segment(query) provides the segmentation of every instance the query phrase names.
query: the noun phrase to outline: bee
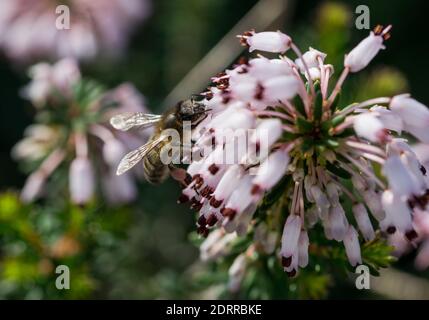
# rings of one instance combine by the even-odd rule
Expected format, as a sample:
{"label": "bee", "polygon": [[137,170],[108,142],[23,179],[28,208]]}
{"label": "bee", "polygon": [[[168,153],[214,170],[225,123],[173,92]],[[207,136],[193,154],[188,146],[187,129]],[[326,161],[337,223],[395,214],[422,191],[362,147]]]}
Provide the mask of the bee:
{"label": "bee", "polygon": [[168,136],[163,133],[167,129],[172,129],[177,130],[183,142],[183,125],[184,121],[190,121],[192,129],[206,117],[206,110],[205,105],[192,99],[177,102],[176,106],[167,111],[163,114],[159,115],[140,113],[126,113],[117,115],[111,118],[110,123],[116,129],[123,131],[127,131],[132,128],[137,127],[142,129],[155,126],[155,130],[148,142],[137,149],[127,154],[121,161],[118,166],[117,175],[121,175],[132,168],[143,159],[143,168],[144,175],[147,181],[153,184],[157,184],[161,183],[168,177],[170,172],[176,169],[173,165],[166,165],[161,160],[161,153],[164,147],[171,142]]}

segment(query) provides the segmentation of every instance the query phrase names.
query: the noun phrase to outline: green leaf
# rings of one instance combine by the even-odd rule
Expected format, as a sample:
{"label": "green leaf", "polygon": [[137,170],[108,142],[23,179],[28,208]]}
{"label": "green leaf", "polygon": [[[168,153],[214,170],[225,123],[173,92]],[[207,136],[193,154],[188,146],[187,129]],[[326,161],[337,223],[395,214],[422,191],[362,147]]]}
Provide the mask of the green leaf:
{"label": "green leaf", "polygon": [[318,122],[321,120],[323,109],[323,99],[322,94],[320,91],[316,91],[316,96],[314,104],[314,120]]}
{"label": "green leaf", "polygon": [[311,149],[314,145],[314,143],[313,139],[304,139],[301,145],[301,151],[304,153]]}

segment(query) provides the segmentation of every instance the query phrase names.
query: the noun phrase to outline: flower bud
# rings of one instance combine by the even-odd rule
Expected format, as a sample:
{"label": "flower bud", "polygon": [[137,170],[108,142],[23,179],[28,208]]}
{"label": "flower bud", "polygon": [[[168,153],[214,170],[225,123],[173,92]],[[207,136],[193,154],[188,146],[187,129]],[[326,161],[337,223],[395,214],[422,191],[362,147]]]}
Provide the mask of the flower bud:
{"label": "flower bud", "polygon": [[375,233],[366,209],[364,205],[360,203],[353,206],[352,210],[357,223],[360,230],[362,234],[366,241],[369,241],[374,239],[375,237]]}
{"label": "flower bud", "polygon": [[360,246],[357,233],[353,226],[349,226],[349,227],[345,235],[343,242],[346,250],[346,254],[350,263],[353,267],[359,264],[362,264],[362,262]]}
{"label": "flower bud", "polygon": [[408,125],[416,127],[428,129],[427,128],[429,125],[429,109],[424,105],[416,100],[412,98],[407,94],[404,94],[393,97],[389,106],[392,111],[402,118],[403,121]]}
{"label": "flower bud", "polygon": [[290,48],[291,42],[291,38],[285,34],[279,31],[275,32],[264,32],[254,33],[247,38],[247,44],[250,46],[249,51],[251,52],[255,50],[270,52],[275,53],[282,53],[286,51]]}

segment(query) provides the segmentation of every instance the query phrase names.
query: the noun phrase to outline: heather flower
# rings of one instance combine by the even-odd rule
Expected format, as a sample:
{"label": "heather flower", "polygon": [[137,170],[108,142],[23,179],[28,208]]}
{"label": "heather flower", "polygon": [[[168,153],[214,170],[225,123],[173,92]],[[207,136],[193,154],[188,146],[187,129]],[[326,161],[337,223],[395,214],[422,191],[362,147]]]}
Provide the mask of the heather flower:
{"label": "heather flower", "polygon": [[361,70],[366,67],[377,54],[381,49],[385,49],[383,42],[390,37],[389,32],[391,28],[390,27],[384,28],[378,27],[366,38],[359,43],[350,53],[346,55],[344,62],[345,67],[349,68],[350,72],[357,72]]}
{"label": "heather flower", "polygon": [[[424,142],[428,136],[423,129],[427,124],[428,111],[425,106],[407,95],[392,97],[379,97],[345,106],[338,103],[338,95],[349,73],[357,72],[367,66],[384,45],[389,36],[390,26],[386,28],[378,27],[346,56],[343,71],[329,93],[333,67],[324,63],[329,59],[326,54],[313,48],[302,54],[290,37],[279,32],[249,32],[239,37],[242,43],[253,50],[281,53],[277,58],[269,59],[261,54],[237,65],[213,78],[213,85],[203,95],[208,117],[192,131],[194,153],[201,156],[193,159],[187,170],[191,182],[184,189],[179,202],[191,202],[191,207],[199,211],[198,232],[208,238],[203,246],[210,242],[212,248],[224,243],[228,234],[254,233],[253,242],[248,249],[264,250],[268,243],[273,243],[277,256],[287,275],[294,276],[312,260],[308,252],[311,229],[318,225],[322,226],[327,239],[343,243],[346,256],[353,267],[362,263],[361,242],[376,239],[375,229],[380,229],[387,235],[403,234],[406,241],[413,241],[420,232],[415,222],[417,209],[428,215],[428,180],[424,164],[419,160],[406,139],[410,135]],[[284,219],[282,224],[273,225],[260,216],[256,219],[254,214],[280,186],[282,195],[273,206]],[[243,130],[252,131],[247,141],[248,149],[236,148],[236,163],[221,162],[223,150],[236,141]],[[422,246],[419,266],[429,260],[427,246]],[[345,211],[344,202],[351,202],[353,220]],[[230,273],[239,280],[243,268],[236,267]],[[226,129],[238,133],[225,140],[223,134]],[[295,60],[285,55],[291,51],[298,55]],[[381,174],[376,171],[374,164],[381,167]]]}
{"label": "heather flower", "polygon": [[[37,1],[29,0],[3,0],[2,5],[2,11],[0,15],[0,44],[7,56],[16,61],[21,62],[33,61],[37,59],[55,59],[67,57],[72,57],[78,59],[92,59],[98,56],[118,56],[123,52],[127,44],[129,35],[136,25],[150,13],[150,5],[148,0],[113,0],[109,1],[99,0],[72,0],[65,3],[61,1],[41,0]],[[59,16],[56,12],[57,6],[66,4],[70,10],[70,29],[57,29],[56,21]]]}
{"label": "heather flower", "polygon": [[[124,84],[113,90],[107,92],[97,83],[82,78],[76,60],[64,59],[53,65],[42,63],[31,68],[32,81],[23,89],[23,95],[32,102],[37,109],[37,123],[28,127],[25,132],[25,138],[16,144],[11,153],[15,158],[28,164],[32,171],[23,188],[21,195],[22,201],[29,202],[43,196],[47,196],[51,187],[50,178],[54,172],[62,170],[68,171],[68,186],[71,202],[81,205],[86,204],[94,198],[98,185],[100,185],[105,198],[109,202],[115,204],[127,203],[135,199],[137,193],[135,181],[137,170],[117,178],[115,171],[123,153],[135,147],[146,134],[138,135],[127,133],[119,133],[112,131],[108,121],[111,116],[119,112],[145,112],[144,99],[131,84]],[[37,88],[45,88],[41,93]]]}

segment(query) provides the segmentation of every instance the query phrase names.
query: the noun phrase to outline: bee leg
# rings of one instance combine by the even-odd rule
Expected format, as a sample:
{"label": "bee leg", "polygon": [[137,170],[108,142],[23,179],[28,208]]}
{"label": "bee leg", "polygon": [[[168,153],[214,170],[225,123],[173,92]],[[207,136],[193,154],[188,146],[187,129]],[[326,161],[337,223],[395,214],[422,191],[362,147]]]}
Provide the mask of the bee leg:
{"label": "bee leg", "polygon": [[185,169],[176,167],[172,164],[169,164],[168,166],[170,171],[171,177],[180,183],[185,187],[189,184],[190,181],[189,180],[190,176],[188,174]]}

